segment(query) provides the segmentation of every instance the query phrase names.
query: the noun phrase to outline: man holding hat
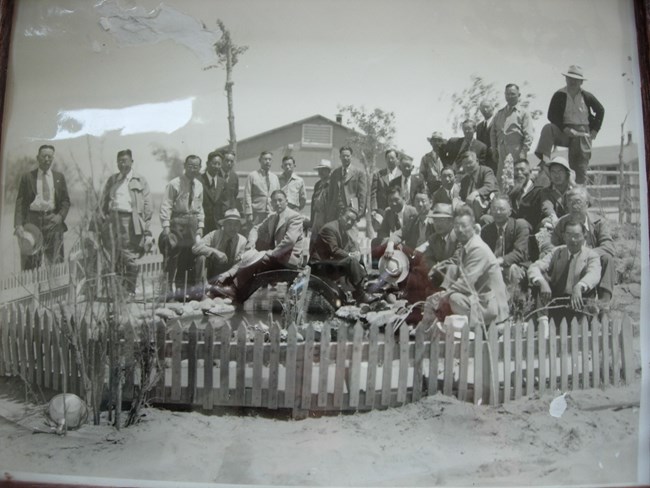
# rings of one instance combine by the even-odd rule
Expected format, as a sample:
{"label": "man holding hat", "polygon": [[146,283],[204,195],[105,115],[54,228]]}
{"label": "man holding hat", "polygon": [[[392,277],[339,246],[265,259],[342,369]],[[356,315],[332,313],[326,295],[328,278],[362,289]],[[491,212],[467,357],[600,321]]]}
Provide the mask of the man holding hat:
{"label": "man holding hat", "polygon": [[241,216],[237,209],[230,209],[225,212],[224,218],[218,221],[218,228],[208,233],[192,247],[192,251],[196,257],[195,266],[198,272],[202,274],[207,265],[207,281],[211,283],[224,280],[220,275],[230,269],[239,262],[244,251],[247,241],[245,237],[239,233],[242,225]]}
{"label": "man holding hat", "polygon": [[432,151],[424,155],[421,160],[419,169],[419,173],[426,183],[430,196],[440,187],[441,173],[444,167],[446,159],[445,147],[446,142],[441,132],[434,131],[431,136],[427,139],[432,148]]}
{"label": "man holding hat", "polygon": [[354,289],[353,295],[356,301],[362,303],[368,303],[374,299],[363,290],[367,274],[365,269],[360,261],[360,255],[354,243],[350,241],[348,230],[354,226],[359,217],[355,208],[346,208],[341,214],[338,219],[327,223],[321,228],[314,245],[310,258],[310,263],[314,274],[335,279],[345,276]]}
{"label": "man holding hat", "polygon": [[198,179],[201,166],[201,158],[195,155],[191,155],[186,158],[182,175],[171,180],[166,187],[160,209],[160,218],[163,229],[159,239],[159,244],[165,258],[165,265],[169,288],[174,282],[177,292],[184,288],[185,284],[192,286],[202,277],[195,271],[192,247],[202,236],[204,224],[203,197],[203,187]]}
{"label": "man holding hat", "polygon": [[594,95],[580,88],[585,79],[582,67],[573,64],[564,74],[567,86],[555,92],[551,100],[548,111],[548,120],[551,122],[543,127],[535,153],[541,160],[549,160],[553,146],[568,147],[569,165],[576,173],[576,183],[584,184],[586,180],[586,173],[591,154],[592,143],[601,127],[604,119],[604,108]]}
{"label": "man holding hat", "polygon": [[311,236],[311,246],[316,238],[321,227],[326,223],[327,207],[327,198],[329,182],[329,178],[332,170],[332,162],[323,158],[315,168],[320,179],[315,183],[312,195],[312,200],[310,210]]}
{"label": "man holding hat", "polygon": [[136,259],[152,248],[153,240],[149,229],[153,211],[153,206],[148,183],[143,176],[133,171],[133,164],[132,153],[130,148],[117,152],[117,161],[118,173],[111,175],[105,185],[101,196],[100,203],[102,230],[102,243],[112,258],[117,275],[122,278],[125,291],[132,297],[135,293],[138,271]]}
{"label": "man holding hat", "polygon": [[[70,205],[66,182],[62,173],[51,170],[55,151],[54,147],[50,145],[43,145],[39,147],[37,156],[38,168],[22,175],[18,187],[14,219],[15,234],[21,242],[21,267],[23,271],[40,267],[44,253],[47,265],[63,262],[64,257],[63,234],[67,229],[65,221]],[[35,244],[42,240],[42,246],[35,246],[30,244],[33,240]]]}

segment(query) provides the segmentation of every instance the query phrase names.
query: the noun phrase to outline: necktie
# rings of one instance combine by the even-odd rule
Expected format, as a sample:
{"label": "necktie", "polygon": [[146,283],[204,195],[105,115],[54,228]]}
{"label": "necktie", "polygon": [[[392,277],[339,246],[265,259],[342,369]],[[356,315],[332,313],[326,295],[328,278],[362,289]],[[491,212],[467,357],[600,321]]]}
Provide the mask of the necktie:
{"label": "necktie", "polygon": [[504,245],[504,232],[503,227],[498,227],[498,236],[495,248],[495,253],[496,257],[501,257],[505,255],[504,250],[505,252]]}
{"label": "necktie", "polygon": [[276,243],[275,238],[275,236],[277,229],[280,217],[278,213],[273,220],[273,224],[271,228],[271,248],[275,248]]}
{"label": "necktie", "polygon": [[571,294],[575,283],[575,264],[576,260],[574,254],[570,254],[569,259],[567,266],[567,275],[566,280],[565,291],[567,294]]}
{"label": "necktie", "polygon": [[194,197],[194,182],[192,179],[190,182],[189,194],[188,201],[188,211],[191,211],[192,209],[192,205]]}
{"label": "necktie", "polygon": [[43,179],[42,180],[42,190],[43,196],[42,194],[43,199],[45,202],[49,202],[51,196],[50,189],[47,176],[47,173],[44,172],[42,175]]}

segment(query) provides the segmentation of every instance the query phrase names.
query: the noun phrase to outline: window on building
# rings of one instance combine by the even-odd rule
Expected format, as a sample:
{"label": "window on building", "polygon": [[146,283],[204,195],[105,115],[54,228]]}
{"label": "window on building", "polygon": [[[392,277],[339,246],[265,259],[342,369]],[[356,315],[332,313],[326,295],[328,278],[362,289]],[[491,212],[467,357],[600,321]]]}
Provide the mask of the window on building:
{"label": "window on building", "polygon": [[333,143],[332,139],[333,135],[333,128],[331,125],[303,124],[302,129],[302,147],[331,148]]}

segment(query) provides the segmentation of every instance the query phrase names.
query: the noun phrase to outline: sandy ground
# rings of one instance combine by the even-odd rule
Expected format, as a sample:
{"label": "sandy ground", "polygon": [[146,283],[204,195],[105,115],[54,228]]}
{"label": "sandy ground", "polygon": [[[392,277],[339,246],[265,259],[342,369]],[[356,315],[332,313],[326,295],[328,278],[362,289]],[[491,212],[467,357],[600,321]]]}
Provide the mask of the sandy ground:
{"label": "sandy ground", "polygon": [[554,395],[526,398],[497,407],[475,406],[439,395],[392,410],[293,421],[252,412],[216,416],[193,412],[174,412],[148,409],[138,425],[117,431],[106,425],[98,426],[86,425],[62,438],[53,434],[34,434],[31,429],[45,427],[37,408],[21,402],[17,393],[0,395],[0,462],[3,472],[26,472],[160,480],[252,484],[377,486],[478,485],[535,485],[632,483],[636,482],[639,383],[625,387],[571,392],[568,396],[568,407],[560,419],[550,416],[548,409]]}

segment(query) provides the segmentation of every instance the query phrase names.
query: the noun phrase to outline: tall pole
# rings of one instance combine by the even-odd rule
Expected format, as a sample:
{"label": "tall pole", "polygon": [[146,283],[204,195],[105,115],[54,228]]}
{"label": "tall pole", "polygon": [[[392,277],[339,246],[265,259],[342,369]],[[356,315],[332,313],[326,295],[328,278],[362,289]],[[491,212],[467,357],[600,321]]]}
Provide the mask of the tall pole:
{"label": "tall pole", "polygon": [[232,88],[234,84],[232,80],[232,68],[233,64],[232,47],[229,31],[223,29],[224,35],[226,39],[226,74],[227,74],[225,86],[227,96],[228,112],[229,134],[229,148],[236,153],[237,148],[237,144],[235,128],[235,120],[233,104]]}

